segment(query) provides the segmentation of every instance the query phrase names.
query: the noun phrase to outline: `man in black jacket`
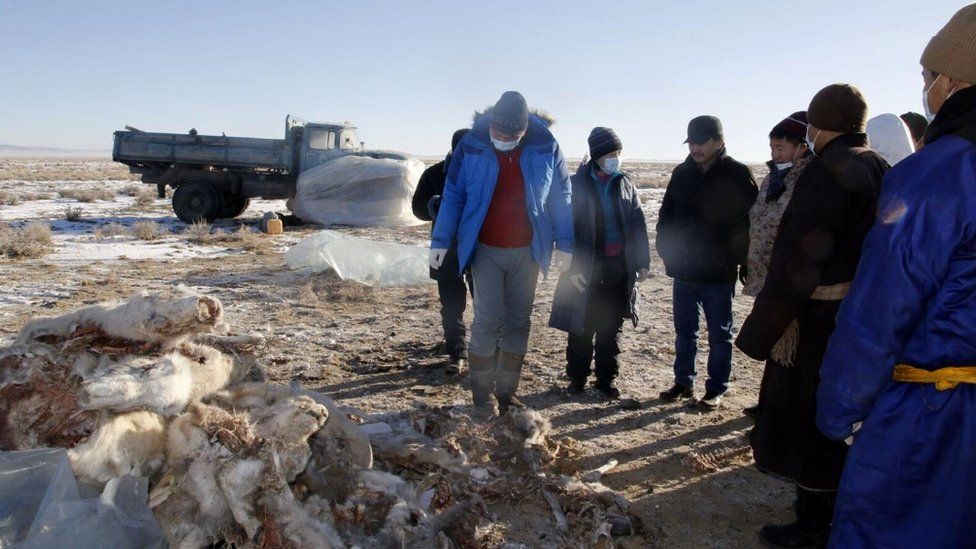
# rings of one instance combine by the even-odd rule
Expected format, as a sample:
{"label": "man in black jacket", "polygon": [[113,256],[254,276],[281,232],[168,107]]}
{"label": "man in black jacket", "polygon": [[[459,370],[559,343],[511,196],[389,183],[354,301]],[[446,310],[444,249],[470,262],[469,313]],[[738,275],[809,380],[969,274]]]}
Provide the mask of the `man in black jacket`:
{"label": "man in black jacket", "polygon": [[[448,375],[455,375],[465,366],[467,352],[466,341],[466,329],[463,319],[467,298],[467,289],[463,274],[458,272],[456,244],[449,249],[440,268],[430,270],[430,276],[437,281],[441,308],[441,314],[446,350],[451,360],[445,370]],[[427,168],[421,177],[412,200],[412,209],[415,216],[422,220],[435,222],[451,158],[450,152],[444,160]],[[452,136],[452,151],[469,129],[459,129]]]}
{"label": "man in black jacket", "polygon": [[709,337],[708,377],[705,395],[697,404],[707,409],[717,409],[728,386],[732,356],[732,302],[737,274],[744,280],[744,272],[738,268],[746,263],[749,238],[749,210],[757,196],[757,185],[748,167],[734,160],[726,154],[721,120],[713,116],[700,116],[691,120],[688,126],[689,157],[673,171],[659,214],[656,242],[658,253],[664,262],[667,275],[673,278],[673,317],[676,336],[673,386],[659,395],[664,402],[693,398],[700,307],[704,311]]}

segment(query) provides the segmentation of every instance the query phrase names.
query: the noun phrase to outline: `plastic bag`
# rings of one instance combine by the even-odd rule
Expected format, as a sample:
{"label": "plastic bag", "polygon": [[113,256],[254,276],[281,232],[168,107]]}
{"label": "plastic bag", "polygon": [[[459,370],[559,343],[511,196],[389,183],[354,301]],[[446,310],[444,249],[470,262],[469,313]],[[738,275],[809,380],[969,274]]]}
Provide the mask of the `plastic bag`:
{"label": "plastic bag", "polygon": [[301,241],[285,253],[285,260],[288,266],[294,269],[306,269],[316,272],[332,269],[344,280],[353,280],[367,285],[385,287],[427,284],[431,282],[427,260],[428,250],[426,246],[408,245],[374,241],[329,230],[325,230]]}
{"label": "plastic bag", "polygon": [[148,505],[148,482],[147,478],[128,475],[110,480],[99,497],[82,498],[64,448],[0,452],[0,548],[93,547],[134,548],[166,546],[165,536]]}
{"label": "plastic bag", "polygon": [[298,217],[307,222],[331,225],[401,227],[422,224],[412,213],[411,200],[420,177],[425,168],[423,163],[416,159],[379,159],[355,155],[350,155],[333,160],[304,172],[298,178],[296,195],[288,201],[288,208]]}

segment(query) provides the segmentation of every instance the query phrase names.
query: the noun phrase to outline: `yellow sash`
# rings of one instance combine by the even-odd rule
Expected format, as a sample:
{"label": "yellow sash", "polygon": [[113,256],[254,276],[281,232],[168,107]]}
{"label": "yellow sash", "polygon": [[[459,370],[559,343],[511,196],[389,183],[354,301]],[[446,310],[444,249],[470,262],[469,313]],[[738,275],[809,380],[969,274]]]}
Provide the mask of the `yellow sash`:
{"label": "yellow sash", "polygon": [[976,384],[976,366],[960,367],[945,367],[932,371],[925,370],[904,364],[899,364],[894,368],[893,379],[897,381],[916,383],[934,383],[937,390],[943,391],[953,389],[960,383],[969,383]]}

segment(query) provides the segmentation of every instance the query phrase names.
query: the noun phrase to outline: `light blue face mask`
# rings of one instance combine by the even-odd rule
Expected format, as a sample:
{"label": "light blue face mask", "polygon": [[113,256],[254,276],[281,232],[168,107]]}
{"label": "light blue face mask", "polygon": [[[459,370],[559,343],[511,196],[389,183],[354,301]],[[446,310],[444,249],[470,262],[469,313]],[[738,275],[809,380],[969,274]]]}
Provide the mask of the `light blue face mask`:
{"label": "light blue face mask", "polygon": [[496,149],[501,152],[509,152],[515,149],[519,145],[519,140],[507,141],[503,141],[490,137],[492,143],[495,148]]}
{"label": "light blue face mask", "polygon": [[619,157],[608,157],[610,158],[605,158],[600,166],[603,172],[608,174],[613,175],[619,172],[620,164],[621,163]]}

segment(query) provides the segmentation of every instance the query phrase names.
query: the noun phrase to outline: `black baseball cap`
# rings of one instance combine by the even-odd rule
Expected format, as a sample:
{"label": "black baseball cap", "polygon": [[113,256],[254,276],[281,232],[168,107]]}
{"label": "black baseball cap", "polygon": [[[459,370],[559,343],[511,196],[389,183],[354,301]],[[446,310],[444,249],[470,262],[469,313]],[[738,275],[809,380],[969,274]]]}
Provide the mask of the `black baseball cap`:
{"label": "black baseball cap", "polygon": [[702,144],[713,138],[720,139],[724,139],[722,124],[719,118],[709,115],[704,115],[693,118],[689,123],[687,130],[687,138],[684,143]]}

